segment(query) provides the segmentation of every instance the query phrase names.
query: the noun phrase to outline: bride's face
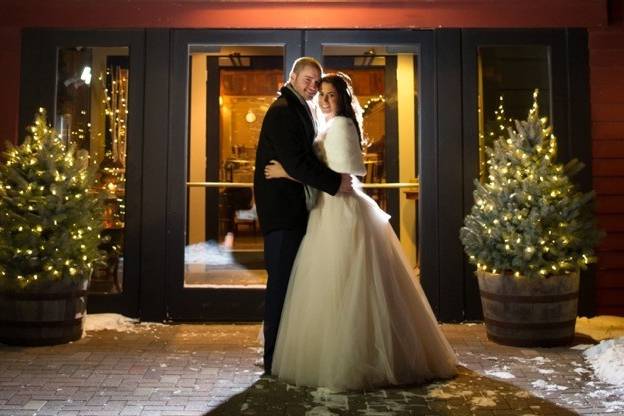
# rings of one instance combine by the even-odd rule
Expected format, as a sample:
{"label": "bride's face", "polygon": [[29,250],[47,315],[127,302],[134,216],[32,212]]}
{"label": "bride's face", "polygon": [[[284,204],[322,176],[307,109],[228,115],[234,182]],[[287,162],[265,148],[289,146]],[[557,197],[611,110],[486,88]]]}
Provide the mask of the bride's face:
{"label": "bride's face", "polygon": [[337,114],[339,107],[339,97],[337,92],[334,86],[330,83],[326,82],[322,82],[319,91],[319,106],[326,119],[332,118]]}

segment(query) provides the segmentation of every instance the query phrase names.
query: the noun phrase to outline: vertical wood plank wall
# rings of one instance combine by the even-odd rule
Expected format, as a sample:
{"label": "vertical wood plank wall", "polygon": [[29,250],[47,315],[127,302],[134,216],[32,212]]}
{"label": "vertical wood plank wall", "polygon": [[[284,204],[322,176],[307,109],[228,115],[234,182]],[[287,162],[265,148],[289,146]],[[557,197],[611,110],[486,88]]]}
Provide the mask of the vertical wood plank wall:
{"label": "vertical wood plank wall", "polygon": [[609,3],[609,24],[606,28],[589,30],[590,99],[591,103],[593,170],[593,184],[597,194],[597,211],[599,224],[608,233],[598,250],[599,261],[597,265],[596,300],[597,314],[624,315],[624,20],[623,16],[624,0],[614,0]]}

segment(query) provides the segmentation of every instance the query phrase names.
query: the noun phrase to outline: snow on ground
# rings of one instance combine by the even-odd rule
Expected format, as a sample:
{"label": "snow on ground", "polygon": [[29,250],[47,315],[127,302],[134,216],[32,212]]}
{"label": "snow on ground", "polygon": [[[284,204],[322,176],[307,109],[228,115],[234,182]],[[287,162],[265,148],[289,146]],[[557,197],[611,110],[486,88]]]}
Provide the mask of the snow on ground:
{"label": "snow on ground", "polygon": [[[624,415],[624,388],[607,384],[591,370],[591,364],[581,359],[564,363],[541,356],[527,357],[526,354],[535,353],[533,349],[517,349],[518,354],[495,357],[477,352],[464,352],[466,360],[475,362],[473,357],[477,358],[477,366],[468,365],[464,366],[491,379],[499,379],[503,382],[515,385],[522,390],[513,392],[503,390],[471,391],[459,392],[463,388],[454,389],[454,382],[449,382],[429,391],[428,397],[443,399],[451,399],[461,396],[468,399],[471,405],[471,410],[485,409],[506,401],[510,394],[518,398],[539,397],[564,407],[581,408],[587,405],[584,400],[585,396],[599,399],[606,411]],[[565,383],[566,378],[576,380],[570,384]],[[624,348],[624,339],[619,346]],[[525,383],[528,375],[528,387]],[[574,390],[569,392],[572,385]],[[624,373],[620,368],[619,373]]]}
{"label": "snow on ground", "polygon": [[563,386],[555,384],[551,384],[541,379],[537,379],[531,383],[532,386],[536,388],[545,390],[550,391],[563,391],[568,389],[568,387]]}
{"label": "snow on ground", "polygon": [[588,349],[583,353],[586,359],[593,367],[595,375],[602,381],[624,388],[624,337],[620,337],[612,340],[606,340]]}
{"label": "snow on ground", "polygon": [[[530,395],[552,399],[558,396],[563,397],[556,401],[578,406],[584,395],[601,399],[607,411],[618,412],[624,411],[624,330],[624,318],[612,316],[600,316],[593,318],[578,318],[576,328],[578,334],[586,335],[596,340],[603,340],[600,344],[593,346],[585,344],[575,346],[570,348],[583,351],[586,362],[570,362],[575,367],[572,371],[574,377],[589,377],[589,381],[585,384],[582,392],[573,395],[559,396],[567,387],[556,384],[554,378],[561,375],[555,362],[548,358],[537,356],[530,358],[525,355],[506,357],[500,357],[475,353],[467,353],[471,355],[478,355],[485,365],[479,372],[484,376],[513,382],[516,377],[513,372],[534,372],[537,377],[531,382]],[[494,391],[482,392],[474,392],[452,381],[442,384],[432,383],[423,397],[429,399],[443,399],[464,398],[469,400],[472,410],[494,407],[498,401],[505,400],[502,394]],[[112,330],[122,332],[134,332],[164,324],[145,323],[141,324],[137,320],[117,314],[87,314],[84,327],[86,331]],[[347,396],[325,389],[318,389],[311,392],[312,405],[306,414],[312,416],[331,416],[349,409]],[[370,408],[362,416],[383,415],[378,409]],[[399,402],[390,410],[395,411],[405,410]],[[605,387],[602,383],[608,383],[613,387]],[[382,390],[378,393],[383,395],[386,391]],[[520,391],[516,395],[526,392]]]}
{"label": "snow on ground", "polygon": [[87,332],[91,331],[110,330],[129,333],[136,332],[140,329],[152,329],[152,327],[164,325],[165,324],[153,323],[139,323],[138,319],[129,318],[119,314],[109,313],[102,313],[98,314],[88,314],[85,316],[84,329]]}
{"label": "snow on ground", "polygon": [[599,317],[589,318],[582,317],[577,319],[576,328],[576,332],[582,334],[589,336],[596,340],[602,340],[599,344],[585,349],[583,355],[594,371],[595,376],[600,380],[618,387],[624,388],[624,317],[610,316],[597,316]]}
{"label": "snow on ground", "polygon": [[[585,407],[584,398],[589,397],[600,400],[606,411],[624,415],[624,317],[600,316],[593,318],[577,318],[576,330],[577,334],[588,336],[596,340],[605,340],[598,345],[584,344],[570,346],[572,350],[582,351],[586,360],[580,359],[563,364],[544,356],[530,356],[537,351],[530,349],[517,349],[518,353],[511,356],[495,356],[474,352],[465,352],[460,361],[470,362],[472,356],[476,356],[480,365],[471,369],[486,377],[513,384],[529,375],[529,386],[518,384],[523,390],[514,394],[518,397],[540,397],[563,406]],[[505,400],[505,392],[494,391],[489,394],[481,392],[472,393],[466,396],[471,402],[472,410],[483,409]],[[452,382],[442,387],[438,387],[429,391],[429,397],[451,399],[460,395],[458,391],[453,391]],[[564,378],[573,378],[576,382],[575,390],[570,392],[568,384],[564,382]],[[580,391],[576,391],[580,382],[582,386]],[[473,367],[463,363],[463,367]]]}
{"label": "snow on ground", "polygon": [[489,370],[485,371],[485,375],[491,376],[502,379],[511,379],[515,378],[515,376],[507,371],[499,371],[492,369],[494,370]]}
{"label": "snow on ground", "polygon": [[103,313],[99,314],[86,314],[84,325],[84,330],[87,331],[112,330],[120,332],[135,332],[138,321],[139,320],[126,317],[122,315],[111,313]]}
{"label": "snow on ground", "polygon": [[231,252],[221,245],[214,241],[207,241],[190,245],[185,247],[185,264],[208,264],[212,266],[228,266],[236,263]]}

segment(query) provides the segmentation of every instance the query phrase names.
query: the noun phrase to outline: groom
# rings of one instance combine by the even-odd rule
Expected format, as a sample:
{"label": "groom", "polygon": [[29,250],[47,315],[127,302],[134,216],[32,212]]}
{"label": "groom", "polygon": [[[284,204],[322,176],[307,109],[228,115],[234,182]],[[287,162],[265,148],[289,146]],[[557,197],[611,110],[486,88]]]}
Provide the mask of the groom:
{"label": "groom", "polygon": [[[295,60],[286,85],[280,89],[280,95],[269,108],[264,118],[257,148],[254,181],[254,193],[260,225],[264,238],[264,254],[268,277],[265,299],[264,326],[264,369],[266,374],[270,374],[280,319],[293,263],[307,226],[306,184],[335,196],[337,192],[351,192],[351,176],[332,171],[317,159],[312,146],[317,130],[308,102],[318,91],[322,70],[320,63],[312,57],[303,57]],[[300,182],[283,179],[267,180],[264,175],[264,167],[272,160],[278,160],[291,177]]]}

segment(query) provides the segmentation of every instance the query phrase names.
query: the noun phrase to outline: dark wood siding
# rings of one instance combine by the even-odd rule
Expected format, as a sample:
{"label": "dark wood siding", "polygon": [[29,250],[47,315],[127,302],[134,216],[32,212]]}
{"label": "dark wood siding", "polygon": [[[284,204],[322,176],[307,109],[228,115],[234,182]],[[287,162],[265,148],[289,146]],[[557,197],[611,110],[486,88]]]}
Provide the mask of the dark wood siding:
{"label": "dark wood siding", "polygon": [[597,195],[596,210],[600,226],[606,231],[607,235],[598,248],[598,259],[596,281],[596,314],[607,314],[624,315],[624,76],[624,23],[623,18],[624,0],[609,1],[609,25],[601,29],[589,30],[590,100],[591,106],[593,167],[594,185]]}

